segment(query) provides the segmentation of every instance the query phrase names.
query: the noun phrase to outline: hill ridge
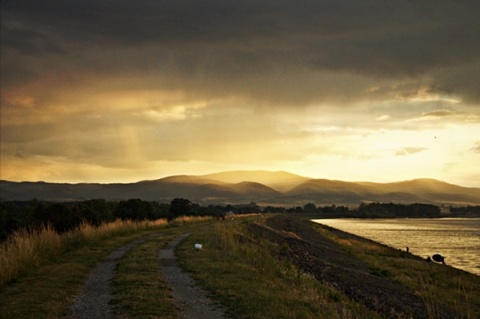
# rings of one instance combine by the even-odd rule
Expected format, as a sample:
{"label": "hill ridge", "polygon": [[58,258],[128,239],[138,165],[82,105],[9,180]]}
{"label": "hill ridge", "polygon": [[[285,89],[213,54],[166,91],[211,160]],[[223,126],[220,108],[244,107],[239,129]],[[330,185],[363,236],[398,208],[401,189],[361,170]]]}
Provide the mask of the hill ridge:
{"label": "hill ridge", "polygon": [[371,182],[355,182],[306,177],[283,171],[272,171],[260,170],[256,171],[239,170],[200,175],[174,175],[152,180],[145,180],[132,183],[80,183],[16,182],[0,180],[0,200],[29,200],[35,198],[42,200],[61,201],[70,201],[100,198],[111,200],[121,200],[133,198],[168,202],[177,197],[183,197],[201,203],[209,203],[215,197],[215,203],[241,203],[253,201],[260,203],[279,205],[299,205],[308,203],[321,204],[358,204],[362,202],[396,202],[407,203],[420,202],[450,205],[480,205],[480,188],[465,187],[430,178],[423,178],[385,183]]}

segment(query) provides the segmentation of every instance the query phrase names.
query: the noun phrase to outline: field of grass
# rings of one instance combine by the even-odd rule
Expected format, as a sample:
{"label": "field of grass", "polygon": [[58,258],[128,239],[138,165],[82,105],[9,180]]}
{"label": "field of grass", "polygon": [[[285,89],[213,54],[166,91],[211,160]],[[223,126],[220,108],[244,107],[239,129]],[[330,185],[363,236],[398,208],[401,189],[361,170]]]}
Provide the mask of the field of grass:
{"label": "field of grass", "polygon": [[[299,271],[293,264],[286,260],[280,260],[272,256],[271,251],[277,251],[284,248],[272,246],[269,242],[251,238],[243,227],[249,220],[243,222],[233,221],[227,221],[215,224],[213,229],[206,229],[196,232],[179,245],[177,252],[182,266],[186,269],[219,301],[228,309],[228,314],[234,318],[249,318],[253,319],[276,318],[377,318],[377,316],[332,288],[321,284],[310,275]],[[202,243],[203,249],[199,251],[193,249],[195,243]]]}
{"label": "field of grass", "polygon": [[[69,306],[82,287],[85,280],[96,264],[118,248],[141,237],[144,242],[134,247],[120,260],[112,286],[113,297],[112,306],[123,318],[159,318],[176,319],[178,315],[169,294],[169,289],[163,282],[158,270],[158,252],[171,240],[184,232],[192,234],[176,248],[180,266],[187,270],[211,295],[212,299],[224,305],[230,318],[378,318],[378,316],[333,288],[320,283],[307,273],[300,271],[289,261],[276,258],[271,254],[286,248],[258,238],[252,238],[246,227],[249,222],[262,222],[260,215],[217,222],[210,219],[181,219],[168,223],[164,221],[143,224],[119,222],[96,229],[86,224],[76,231],[59,236],[48,228],[36,233],[19,233],[1,247],[0,269],[3,277],[0,286],[0,318],[8,319],[41,318],[64,318]],[[430,317],[435,319],[438,303],[446,304],[466,318],[476,318],[479,314],[475,313],[472,306],[480,304],[480,278],[444,267],[399,257],[397,252],[353,238],[341,238],[319,226],[313,225],[317,231],[341,243],[346,250],[368,262],[374,275],[387,277],[413,289],[422,297],[429,309]],[[202,243],[203,250],[194,250],[194,243]]]}

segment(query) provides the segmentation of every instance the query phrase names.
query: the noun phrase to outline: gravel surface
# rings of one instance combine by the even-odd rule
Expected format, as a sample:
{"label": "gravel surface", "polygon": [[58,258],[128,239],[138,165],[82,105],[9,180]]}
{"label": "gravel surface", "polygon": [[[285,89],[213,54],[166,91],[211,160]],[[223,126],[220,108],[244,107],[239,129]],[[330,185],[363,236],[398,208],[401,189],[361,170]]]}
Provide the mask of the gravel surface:
{"label": "gravel surface", "polygon": [[[179,309],[180,313],[180,318],[187,319],[200,318],[217,319],[221,319],[225,318],[224,310],[220,307],[214,304],[208,297],[206,291],[195,285],[194,280],[180,269],[177,264],[174,252],[175,246],[184,239],[190,235],[188,233],[177,237],[168,244],[167,247],[159,251],[158,257],[160,265],[160,272],[166,283],[171,288],[173,301]],[[99,263],[89,276],[81,293],[76,297],[69,310],[66,319],[113,319],[117,317],[111,307],[110,302],[112,298],[110,286],[110,282],[114,277],[117,264],[122,257],[131,249],[145,240],[136,240],[120,248],[113,252],[103,261]]]}
{"label": "gravel surface", "polygon": [[111,253],[104,261],[100,262],[90,275],[85,283],[84,288],[80,294],[75,299],[68,312],[67,319],[113,319],[115,316],[109,304],[111,297],[110,281],[114,276],[117,262],[131,249],[145,240],[136,240],[126,245]]}
{"label": "gravel surface", "polygon": [[207,296],[207,292],[195,284],[194,280],[187,274],[178,267],[174,250],[177,244],[190,235],[185,233],[171,241],[164,249],[160,250],[158,256],[160,264],[160,271],[166,283],[172,289],[171,293],[175,303],[181,312],[180,317],[184,319],[199,319],[197,318],[220,319],[225,318],[225,313],[223,309],[213,303]]}

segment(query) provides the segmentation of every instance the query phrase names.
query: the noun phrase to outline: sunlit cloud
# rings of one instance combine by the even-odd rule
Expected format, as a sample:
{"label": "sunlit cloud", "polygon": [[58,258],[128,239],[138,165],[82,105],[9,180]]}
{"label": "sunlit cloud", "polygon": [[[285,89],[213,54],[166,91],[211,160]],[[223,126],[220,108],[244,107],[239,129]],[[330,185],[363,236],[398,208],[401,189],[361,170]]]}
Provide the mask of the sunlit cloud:
{"label": "sunlit cloud", "polygon": [[388,115],[382,115],[374,119],[377,121],[384,121],[390,119],[390,116]]}
{"label": "sunlit cloud", "polygon": [[475,143],[475,144],[470,150],[476,153],[480,153],[480,141],[478,142]]}
{"label": "sunlit cloud", "polygon": [[454,111],[442,109],[438,109],[440,110],[435,110],[427,112],[422,113],[421,115],[416,117],[408,120],[415,122],[435,121],[439,122],[443,124],[447,123],[470,122],[474,123],[475,122],[480,122],[480,113],[471,113],[463,111]]}
{"label": "sunlit cloud", "polygon": [[461,100],[446,96],[444,96],[438,92],[436,92],[429,88],[421,88],[412,92],[407,92],[402,95],[397,96],[396,99],[407,102],[439,102],[447,104],[457,104],[461,102]]}
{"label": "sunlit cloud", "polygon": [[134,2],[119,0],[115,6],[99,2],[82,3],[21,0],[2,2],[1,89],[1,178],[10,180],[83,181],[133,181],[177,174],[198,174],[235,169],[289,170],[302,175],[335,179],[387,181],[430,177],[480,186],[478,176],[478,137],[480,133],[480,44],[477,39],[480,29],[477,4],[441,0],[431,3],[396,2],[387,6],[381,1],[358,2],[304,1],[276,3],[260,1],[250,3],[213,1],[209,5],[196,1],[171,2],[142,0]]}
{"label": "sunlit cloud", "polygon": [[407,147],[400,149],[396,151],[396,155],[399,156],[403,156],[417,153],[425,150],[425,148],[413,147]]}

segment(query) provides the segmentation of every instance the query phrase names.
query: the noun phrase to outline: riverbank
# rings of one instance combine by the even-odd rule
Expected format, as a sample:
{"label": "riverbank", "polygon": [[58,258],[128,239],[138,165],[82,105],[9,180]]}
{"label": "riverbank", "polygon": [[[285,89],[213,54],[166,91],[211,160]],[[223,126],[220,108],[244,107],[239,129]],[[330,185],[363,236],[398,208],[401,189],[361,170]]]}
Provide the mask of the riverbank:
{"label": "riverbank", "polygon": [[[327,227],[290,215],[277,215],[245,224],[243,229],[234,228],[239,248],[231,244],[232,249],[248,251],[253,246],[260,247],[281,262],[293,264],[299,277],[305,274],[315,279],[318,284],[332,289],[329,294],[344,296],[362,307],[355,310],[346,310],[347,301],[336,302],[335,298],[326,298],[322,301],[326,307],[333,305],[338,308],[344,307],[347,316],[337,313],[325,318],[364,318],[372,315],[387,318],[476,318],[480,316],[480,297],[477,288],[480,284],[480,277],[451,267],[433,263],[427,263],[424,259],[351,234]],[[237,297],[222,297],[224,304],[242,304],[239,300],[249,298],[249,296],[238,297],[241,291],[232,292],[232,288],[222,282],[236,281],[241,274],[223,276],[223,271],[216,272],[214,281],[206,272],[215,272],[214,268],[201,268],[202,262],[209,262],[193,256],[183,256],[185,261],[184,266],[206,284],[215,295],[233,295]],[[224,252],[224,256],[235,254],[235,262],[262,268],[258,261],[243,260],[242,254]],[[200,236],[194,240],[209,242],[207,238]],[[256,278],[258,288],[263,278]],[[252,272],[249,276],[253,277],[257,272]],[[221,248],[217,253],[222,254]],[[261,297],[267,299],[268,295]]]}
{"label": "riverbank", "polygon": [[404,250],[423,259],[431,258],[435,254],[439,254],[445,257],[445,264],[480,276],[480,266],[478,262],[478,253],[480,249],[480,219],[476,218],[420,218],[416,219],[406,218],[396,218],[394,219],[314,219],[315,222],[379,242],[393,248]]}

